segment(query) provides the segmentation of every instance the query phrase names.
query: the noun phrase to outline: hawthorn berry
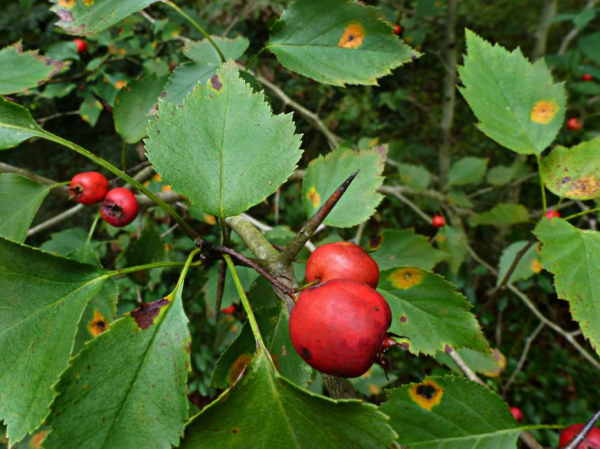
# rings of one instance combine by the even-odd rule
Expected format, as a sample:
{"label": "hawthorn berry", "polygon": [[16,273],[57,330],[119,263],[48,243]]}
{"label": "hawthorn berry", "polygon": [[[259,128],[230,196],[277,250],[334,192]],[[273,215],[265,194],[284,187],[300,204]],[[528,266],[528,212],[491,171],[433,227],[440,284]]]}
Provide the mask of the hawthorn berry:
{"label": "hawthorn berry", "polygon": [[571,131],[572,131],[576,132],[581,130],[583,126],[581,120],[577,118],[570,118],[567,122],[567,128]]}
{"label": "hawthorn berry", "polygon": [[87,205],[92,205],[101,202],[106,195],[109,189],[109,184],[105,176],[97,172],[82,172],[73,177],[70,184],[70,190],[71,196],[76,202]]}
{"label": "hawthorn berry", "polygon": [[379,269],[377,264],[363,248],[351,242],[337,242],[320,246],[311,254],[307,262],[306,269],[306,279],[309,283],[315,281],[326,282],[335,279],[351,279],[359,282],[363,282],[376,289],[379,279]]}
{"label": "hawthorn berry", "polygon": [[402,27],[398,24],[397,23],[394,27],[394,34],[400,36],[402,32]]}
{"label": "hawthorn berry", "polygon": [[584,81],[591,81],[593,80],[593,76],[590,74],[584,74],[581,76],[581,80]]}
{"label": "hawthorn berry", "polygon": [[77,38],[72,40],[72,42],[76,44],[78,54],[84,53],[85,52],[87,48],[87,44],[85,40]]}
{"label": "hawthorn berry", "polygon": [[432,225],[437,228],[441,228],[441,227],[445,226],[446,222],[444,217],[440,215],[434,215],[432,221]]}
{"label": "hawthorn berry", "polygon": [[391,311],[387,302],[376,290],[364,283],[346,279],[336,279],[305,290],[300,295],[289,317],[290,335],[293,346],[300,356],[312,367],[327,374],[342,377],[358,377],[368,370],[382,351],[388,328],[391,324]]}
{"label": "hawthorn berry", "polygon": [[561,218],[561,214],[557,211],[552,209],[550,209],[545,214],[548,219],[551,220],[555,217],[557,218]]}
{"label": "hawthorn berry", "polygon": [[[562,448],[568,444],[569,442],[585,425],[584,423],[579,423],[568,427],[560,432],[559,444],[559,448]],[[578,447],[578,449],[600,449],[600,429],[595,427],[594,427],[582,443]]]}
{"label": "hawthorn berry", "polygon": [[230,315],[236,312],[236,305],[234,304],[229,305],[231,306],[226,307],[221,310],[221,313],[226,315]]}
{"label": "hawthorn berry", "polygon": [[510,407],[510,411],[516,421],[519,423],[524,419],[524,415],[522,411],[517,407]]}
{"label": "hawthorn berry", "polygon": [[136,218],[139,208],[139,206],[134,194],[130,190],[123,188],[116,188],[109,191],[103,201],[100,210],[102,218],[108,223],[116,227],[123,227],[129,224]]}

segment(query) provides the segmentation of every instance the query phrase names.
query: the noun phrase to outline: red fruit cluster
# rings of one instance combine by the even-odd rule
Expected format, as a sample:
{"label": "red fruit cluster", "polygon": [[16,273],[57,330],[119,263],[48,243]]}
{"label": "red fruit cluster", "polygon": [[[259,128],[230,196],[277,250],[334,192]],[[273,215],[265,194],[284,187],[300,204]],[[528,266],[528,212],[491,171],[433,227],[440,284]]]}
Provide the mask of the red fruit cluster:
{"label": "red fruit cluster", "polygon": [[[582,443],[578,447],[578,449],[600,449],[600,429],[595,427],[594,427]],[[585,425],[584,423],[580,423],[571,426],[561,431],[559,441],[559,448],[565,447],[571,440]]]}
{"label": "red fruit cluster", "polygon": [[72,178],[70,186],[71,197],[77,202],[82,204],[89,205],[97,204],[102,201],[100,212],[103,219],[108,223],[116,227],[123,227],[130,223],[136,218],[139,208],[139,206],[134,194],[130,190],[123,188],[116,188],[109,191],[109,185],[107,179],[101,174],[97,172],[84,172],[78,174]]}
{"label": "red fruit cluster", "polygon": [[[304,290],[300,295],[290,315],[290,333],[292,344],[300,356],[312,367],[324,373],[341,377],[357,377],[363,374],[370,368],[384,348],[384,344],[388,340],[387,331],[391,324],[391,311],[387,302],[375,289],[379,279],[379,270],[375,261],[360,247],[351,243],[342,242],[322,245],[308,258],[306,276],[308,281],[322,281],[317,286]],[[387,342],[387,347],[392,347],[391,342]]]}

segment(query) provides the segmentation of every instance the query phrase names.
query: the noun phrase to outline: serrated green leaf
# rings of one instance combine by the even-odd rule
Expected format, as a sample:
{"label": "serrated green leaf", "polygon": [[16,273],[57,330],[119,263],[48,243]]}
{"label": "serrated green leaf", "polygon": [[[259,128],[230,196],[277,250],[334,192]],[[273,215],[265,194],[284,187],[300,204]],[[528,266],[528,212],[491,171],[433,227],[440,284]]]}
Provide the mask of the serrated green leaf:
{"label": "serrated green leaf", "polygon": [[111,325],[110,330],[101,334],[91,342],[73,359],[56,387],[58,393],[48,423],[52,430],[43,442],[46,448],[84,447],[89,448],[116,447],[123,448],[160,448],[177,446],[188,417],[188,401],[186,391],[187,373],[191,364],[187,347],[191,341],[181,299],[185,269],[174,291],[164,299],[144,304]]}
{"label": "serrated green leaf", "polygon": [[31,137],[36,136],[43,136],[45,133],[43,129],[39,127],[32,117],[29,111],[23,107],[14,103],[5,100],[0,95],[0,150],[12,148]]}
{"label": "serrated green leaf", "polygon": [[280,63],[290,70],[323,83],[341,86],[349,84],[377,85],[377,78],[390,74],[391,70],[404,64],[420,54],[407,46],[394,34],[391,26],[383,20],[375,8],[347,0],[331,0],[324,2],[316,2],[309,0],[298,0],[291,4],[272,28],[267,48],[276,55]]}
{"label": "serrated green leaf", "polygon": [[158,102],[158,98],[162,91],[167,79],[167,76],[159,77],[151,75],[137,81],[133,81],[125,87],[121,89],[117,95],[113,112],[113,116],[116,130],[121,136],[125,142],[133,144],[139,142],[142,138],[146,136],[146,131],[148,124],[148,120],[153,118],[153,109]]}
{"label": "serrated green leaf", "polygon": [[426,237],[415,233],[413,229],[406,229],[402,230],[386,230],[379,236],[369,243],[369,247],[373,252],[369,253],[376,262],[381,270],[403,266],[414,266],[426,270],[431,270],[440,262],[446,258],[446,255],[432,247]]}
{"label": "serrated green leaf", "polygon": [[4,420],[8,429],[8,437],[11,443],[18,442],[27,434],[38,428],[49,412],[49,406],[56,394],[51,388],[67,366],[80,318],[89,300],[100,291],[106,278],[105,273],[95,267],[45,253],[36,249],[0,238],[0,310],[0,348],[0,371],[3,377],[0,383],[0,420]]}
{"label": "serrated green leaf", "polygon": [[277,189],[292,173],[301,155],[300,147],[300,136],[294,133],[295,128],[290,115],[273,115],[262,93],[253,93],[251,87],[240,79],[234,63],[230,62],[219,69],[206,86],[200,85],[189,95],[181,109],[170,103],[160,101],[158,119],[150,124],[146,146],[149,158],[156,170],[173,189],[190,199],[191,203],[202,211],[223,218],[241,213],[263,200]]}
{"label": "serrated green leaf", "polygon": [[309,218],[313,216],[335,190],[355,171],[360,170],[342,197],[324,221],[327,225],[335,227],[349,227],[357,225],[372,216],[383,197],[377,190],[383,182],[382,174],[387,153],[387,146],[383,145],[370,150],[357,152],[350,149],[339,147],[328,154],[317,158],[310,162],[303,180],[302,189],[302,197],[304,208]]}
{"label": "serrated green leaf", "polygon": [[556,146],[548,156],[542,160],[541,169],[545,185],[551,192],[560,197],[581,200],[595,199],[600,197],[600,136],[590,141],[582,143],[571,148]]}
{"label": "serrated green leaf", "polygon": [[21,92],[29,88],[36,88],[68,66],[68,63],[61,61],[55,61],[49,58],[39,55],[37,50],[23,52],[22,46],[19,42],[11,46],[6,47],[0,50],[0,66],[2,69],[0,72],[0,95],[3,95]]}
{"label": "serrated green leaf", "polygon": [[102,105],[93,95],[89,90],[86,90],[83,96],[83,100],[81,104],[80,103],[79,113],[82,119],[83,120],[88,123],[91,127],[95,126],[98,120],[103,109]]}
{"label": "serrated green leaf", "polygon": [[451,270],[455,274],[459,272],[460,268],[466,257],[467,251],[468,239],[463,229],[445,224],[438,232],[435,238],[439,248],[447,255],[447,260]]}
{"label": "serrated green leaf", "polygon": [[81,247],[86,243],[88,235],[87,231],[81,228],[73,228],[50,234],[50,239],[43,243],[40,247],[41,250],[58,255],[66,256]]}
{"label": "serrated green leaf", "polygon": [[500,203],[490,210],[474,215],[469,220],[471,226],[485,225],[502,226],[506,226],[526,222],[529,220],[529,215],[527,210],[523,205],[517,204],[512,204]]}
{"label": "serrated green leaf", "polygon": [[0,175],[0,236],[21,243],[25,241],[30,226],[36,213],[44,199],[48,194],[50,190],[49,186],[40,184],[22,176],[10,173],[4,173]]}
{"label": "serrated green leaf", "polygon": [[[220,56],[208,40],[204,40],[187,45],[183,53],[195,62],[179,65],[173,72],[165,89],[166,94],[164,99],[172,103],[181,104],[185,98],[199,83],[204,84],[215,74],[217,69],[222,63]],[[244,54],[249,45],[249,41],[245,38],[240,36],[234,39],[229,39],[216,36],[211,36],[219,47],[227,60],[236,60]]]}
{"label": "serrated green leaf", "polygon": [[414,354],[422,353],[432,355],[439,351],[444,351],[448,345],[453,348],[469,348],[483,352],[490,351],[474,316],[468,311],[473,307],[463,295],[455,291],[455,287],[440,276],[415,267],[404,267],[382,271],[378,289],[388,302],[392,312],[392,324],[389,331],[409,338],[409,351]]}
{"label": "serrated green leaf", "polygon": [[571,314],[579,324],[583,334],[589,341],[592,347],[600,354],[600,275],[600,232],[578,229],[564,220],[556,218],[550,220],[543,218],[533,232],[543,244],[541,254],[543,267],[554,275],[555,285],[558,297],[569,302]]}
{"label": "serrated green leaf", "polygon": [[446,376],[442,377],[428,377],[420,384],[407,384],[398,389],[389,390],[387,401],[379,409],[391,417],[390,424],[399,435],[398,444],[414,449],[495,449],[499,448],[506,449],[515,448],[520,430],[507,405],[502,399],[484,386],[477,384],[462,377]]}
{"label": "serrated green leaf", "polygon": [[427,189],[430,184],[432,175],[427,169],[421,166],[400,163],[398,165],[398,169],[400,176],[400,183],[416,191],[422,191]]}
{"label": "serrated green leaf", "polygon": [[92,35],[102,31],[124,19],[128,16],[141,10],[159,0],[120,0],[117,2],[110,0],[92,0],[74,1],[52,0],[54,6],[50,9],[57,14],[59,20],[56,24],[68,33],[81,36]]}
{"label": "serrated green leaf", "polygon": [[262,351],[259,350],[239,381],[193,418],[187,427],[185,437],[182,441],[181,449],[251,447],[255,449],[268,448],[334,448],[347,447],[374,448],[389,447],[397,436],[386,423],[387,417],[376,410],[375,406],[354,400],[344,400],[336,401],[310,393],[298,387],[285,378],[278,375]]}
{"label": "serrated green leaf", "polygon": [[449,172],[449,184],[457,186],[461,185],[474,184],[481,182],[486,172],[488,160],[487,158],[466,157],[459,160],[453,164]]}
{"label": "serrated green leaf", "polygon": [[566,94],[562,83],[555,84],[543,58],[532,64],[524,57],[520,49],[510,52],[498,45],[492,45],[468,29],[466,35],[468,53],[465,57],[464,66],[459,68],[460,77],[465,86],[459,89],[480,121],[478,126],[486,135],[508,149],[523,154],[541,154],[554,140],[562,125],[565,116]]}
{"label": "serrated green leaf", "polygon": [[[508,282],[512,283],[527,279],[540,272],[542,267],[537,245],[533,245],[526,252],[518,263]],[[519,241],[508,246],[502,253],[500,259],[496,286],[499,286],[507,274],[517,255],[528,243],[527,241]]]}

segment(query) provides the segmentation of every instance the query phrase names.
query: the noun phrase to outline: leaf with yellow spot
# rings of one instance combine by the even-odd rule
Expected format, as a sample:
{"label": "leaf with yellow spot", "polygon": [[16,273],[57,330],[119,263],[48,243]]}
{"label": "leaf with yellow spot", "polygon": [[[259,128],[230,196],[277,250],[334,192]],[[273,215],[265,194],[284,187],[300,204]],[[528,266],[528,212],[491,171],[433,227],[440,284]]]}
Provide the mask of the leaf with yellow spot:
{"label": "leaf with yellow spot", "polygon": [[566,95],[563,83],[555,83],[542,57],[532,65],[523,55],[520,49],[510,52],[498,45],[492,45],[468,29],[466,35],[468,53],[464,60],[464,66],[458,68],[464,87],[459,89],[479,120],[478,126],[481,131],[504,147],[521,154],[540,154],[553,142],[561,127],[564,120],[566,105]]}
{"label": "leaf with yellow spot", "polygon": [[377,263],[381,270],[403,266],[407,266],[418,267],[427,270],[431,270],[440,262],[446,258],[445,254],[433,248],[429,241],[425,236],[415,233],[413,229],[404,229],[402,230],[386,230],[369,245],[369,249],[372,250],[371,256]]}
{"label": "leaf with yellow spot", "polygon": [[[509,280],[509,283],[512,283],[527,279],[536,274],[541,270],[534,271],[536,264],[540,264],[541,258],[537,250],[537,245],[532,245],[526,252],[518,263]],[[528,243],[527,241],[518,241],[505,248],[501,255],[498,269],[500,270],[497,279],[496,286],[499,286],[504,279],[517,255]]]}
{"label": "leaf with yellow spot", "polygon": [[351,23],[345,27],[342,35],[338,43],[338,47],[343,48],[349,48],[354,49],[358,48],[362,45],[365,35],[365,31],[363,26],[359,23]]}
{"label": "leaf with yellow spot", "polygon": [[388,390],[388,399],[379,409],[390,417],[390,424],[399,435],[397,442],[400,446],[415,449],[437,448],[460,449],[491,448],[515,448],[520,429],[504,401],[497,395],[485,387],[460,376],[427,377],[422,383],[404,385],[398,389]]}
{"label": "leaf with yellow spot", "polygon": [[469,348],[482,352],[490,352],[475,317],[469,311],[472,306],[463,295],[455,291],[454,286],[446,281],[440,276],[415,267],[402,267],[382,271],[378,290],[389,303],[392,313],[392,324],[389,331],[409,338],[409,352],[416,354],[422,353],[432,355],[439,351],[444,351],[447,345],[456,348]]}

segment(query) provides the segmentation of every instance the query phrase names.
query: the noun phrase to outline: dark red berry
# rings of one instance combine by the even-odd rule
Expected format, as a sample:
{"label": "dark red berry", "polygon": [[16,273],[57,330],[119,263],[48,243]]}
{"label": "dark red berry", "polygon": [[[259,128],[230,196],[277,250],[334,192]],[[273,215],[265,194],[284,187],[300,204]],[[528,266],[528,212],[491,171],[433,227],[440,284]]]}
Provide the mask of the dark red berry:
{"label": "dark red berry", "polygon": [[576,132],[581,130],[583,126],[581,120],[577,118],[570,118],[567,122],[567,128],[571,131],[572,131]]}
{"label": "dark red berry", "polygon": [[236,312],[236,305],[234,304],[229,305],[231,306],[226,307],[221,310],[221,313],[226,315],[230,315]]}
{"label": "dark red berry", "polygon": [[129,224],[136,218],[139,208],[139,206],[134,194],[130,190],[123,188],[116,188],[109,191],[103,201],[100,210],[102,218],[108,223],[116,227],[123,227]]}
{"label": "dark red berry", "polygon": [[402,31],[402,27],[398,24],[397,23],[394,27],[394,34],[397,35],[401,35]]}
{"label": "dark red berry", "polygon": [[446,222],[444,217],[440,215],[434,215],[432,221],[432,225],[437,228],[441,228],[441,227],[445,226]]}
{"label": "dark red berry", "polygon": [[77,38],[72,40],[72,42],[76,44],[78,54],[80,54],[86,51],[87,47],[87,45],[86,41],[82,39]]}
{"label": "dark red berry", "polygon": [[76,202],[87,205],[92,205],[101,202],[106,195],[109,189],[109,185],[107,179],[101,174],[97,172],[84,172],[76,175],[71,179],[70,188],[71,196]]}
{"label": "dark red berry", "polygon": [[591,81],[593,80],[593,76],[590,74],[584,74],[581,76],[581,80],[584,81]]}

